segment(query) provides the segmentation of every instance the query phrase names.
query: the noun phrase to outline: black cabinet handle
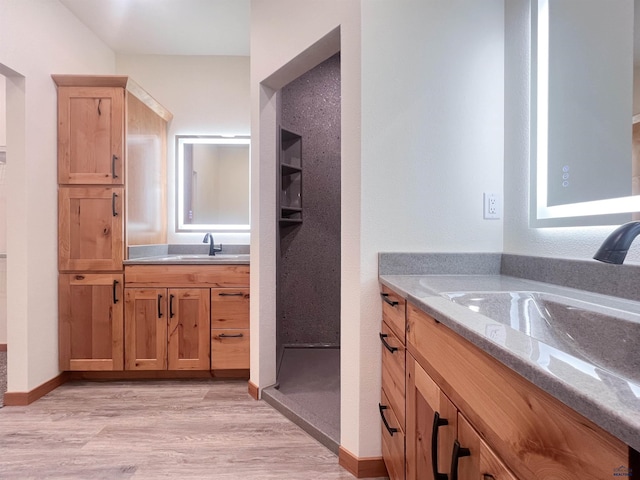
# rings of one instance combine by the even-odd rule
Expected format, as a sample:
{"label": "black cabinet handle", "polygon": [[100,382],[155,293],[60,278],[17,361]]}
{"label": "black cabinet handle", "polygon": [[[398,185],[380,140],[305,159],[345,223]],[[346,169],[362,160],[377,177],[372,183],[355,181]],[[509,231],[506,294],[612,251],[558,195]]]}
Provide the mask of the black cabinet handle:
{"label": "black cabinet handle", "polygon": [[115,166],[117,159],[118,161],[118,156],[114,154],[113,156],[112,154],[112,178],[114,179],[118,178],[118,175],[116,173]]}
{"label": "black cabinet handle", "polygon": [[174,315],[173,308],[173,303],[174,295],[170,295],[169,298],[169,310],[170,318],[173,318],[175,314]]}
{"label": "black cabinet handle", "polygon": [[387,293],[380,293],[381,296],[384,301],[391,306],[394,307],[398,305],[398,303],[397,301],[391,300],[389,298],[389,294]]}
{"label": "black cabinet handle", "polygon": [[244,294],[239,292],[237,293],[226,293],[222,292],[222,293],[217,294],[222,297],[227,297],[234,296],[232,297],[239,296],[243,296]]}
{"label": "black cabinet handle", "polygon": [[161,307],[162,295],[158,295],[157,302],[158,318],[162,318],[163,314],[162,315]]}
{"label": "black cabinet handle", "polygon": [[493,475],[484,473],[486,474],[483,474],[483,480],[495,480],[495,477]]}
{"label": "black cabinet handle", "polygon": [[458,480],[458,461],[460,457],[470,456],[471,453],[469,449],[464,447],[461,447],[459,442],[455,439],[454,446],[452,455],[451,472],[451,480]]}
{"label": "black cabinet handle", "polygon": [[119,215],[116,209],[116,200],[118,196],[114,191],[112,194],[112,212],[114,217]]}
{"label": "black cabinet handle", "polygon": [[113,303],[116,304],[118,303],[117,292],[117,285],[120,283],[116,280],[114,280],[113,283]]}
{"label": "black cabinet handle", "polygon": [[223,333],[218,335],[220,339],[221,338],[242,338],[243,336],[243,334],[242,333],[236,334],[225,334]]}
{"label": "black cabinet handle", "polygon": [[382,343],[391,353],[392,354],[396,351],[399,349],[396,347],[394,347],[388,344],[385,340],[388,336],[388,334],[379,333],[379,336]]}
{"label": "black cabinet handle", "polygon": [[384,415],[384,410],[388,409],[388,406],[384,405],[383,405],[379,403],[379,410],[381,418],[387,430],[391,436],[399,430],[396,428],[390,427]]}
{"label": "black cabinet handle", "polygon": [[439,473],[438,470],[438,437],[439,427],[442,426],[448,425],[448,419],[440,418],[440,414],[436,411],[434,414],[432,429],[431,444],[431,453],[433,474],[434,480],[447,480],[448,478],[447,474]]}

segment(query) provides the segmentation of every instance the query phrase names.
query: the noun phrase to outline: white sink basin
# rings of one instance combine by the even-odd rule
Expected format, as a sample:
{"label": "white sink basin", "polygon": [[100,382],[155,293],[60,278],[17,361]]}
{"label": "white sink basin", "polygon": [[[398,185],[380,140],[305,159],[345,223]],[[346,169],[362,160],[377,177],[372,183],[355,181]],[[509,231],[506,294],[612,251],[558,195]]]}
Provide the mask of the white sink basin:
{"label": "white sink basin", "polygon": [[608,370],[640,383],[640,350],[637,345],[640,338],[640,314],[633,312],[604,306],[549,293],[526,291],[500,292],[445,292],[443,296],[497,322],[507,325],[547,344]]}

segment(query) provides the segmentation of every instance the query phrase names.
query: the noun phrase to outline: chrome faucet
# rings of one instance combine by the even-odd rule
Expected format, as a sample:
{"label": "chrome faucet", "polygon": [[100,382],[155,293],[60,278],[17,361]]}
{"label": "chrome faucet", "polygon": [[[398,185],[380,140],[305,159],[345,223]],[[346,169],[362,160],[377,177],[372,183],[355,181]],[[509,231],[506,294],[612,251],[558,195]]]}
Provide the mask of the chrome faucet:
{"label": "chrome faucet", "polygon": [[214,238],[212,234],[210,233],[206,233],[203,240],[203,244],[209,242],[209,255],[214,257],[216,253],[222,251],[222,247],[221,243],[219,248],[215,248],[214,245]]}
{"label": "chrome faucet", "polygon": [[622,264],[627,254],[629,248],[634,239],[640,234],[640,221],[633,221],[624,224],[612,232],[604,241],[596,253],[593,258],[602,262],[614,264]]}

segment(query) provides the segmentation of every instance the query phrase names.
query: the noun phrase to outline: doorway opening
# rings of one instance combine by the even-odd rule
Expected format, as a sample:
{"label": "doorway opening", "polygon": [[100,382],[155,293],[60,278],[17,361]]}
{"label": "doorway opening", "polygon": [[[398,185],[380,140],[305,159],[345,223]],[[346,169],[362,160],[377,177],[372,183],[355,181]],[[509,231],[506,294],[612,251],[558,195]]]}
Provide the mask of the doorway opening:
{"label": "doorway opening", "polygon": [[277,280],[276,326],[277,384],[262,391],[263,398],[337,454],[340,441],[340,299],[341,265],[341,116],[340,54],[336,53],[280,89],[277,95],[278,149],[277,173],[278,177]]}

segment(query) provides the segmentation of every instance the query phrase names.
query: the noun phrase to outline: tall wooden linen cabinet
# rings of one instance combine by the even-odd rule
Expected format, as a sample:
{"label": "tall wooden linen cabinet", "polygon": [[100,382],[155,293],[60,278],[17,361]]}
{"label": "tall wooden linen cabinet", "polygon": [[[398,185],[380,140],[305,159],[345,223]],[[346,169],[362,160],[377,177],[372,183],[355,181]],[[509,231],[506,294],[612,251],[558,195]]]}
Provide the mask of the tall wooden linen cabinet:
{"label": "tall wooden linen cabinet", "polygon": [[106,370],[124,370],[124,278],[123,261],[126,257],[126,245],[166,243],[166,130],[172,115],[127,76],[100,76],[52,75],[58,91],[58,183],[59,249],[58,258],[59,280],[59,365],[61,370],[89,371]]}

